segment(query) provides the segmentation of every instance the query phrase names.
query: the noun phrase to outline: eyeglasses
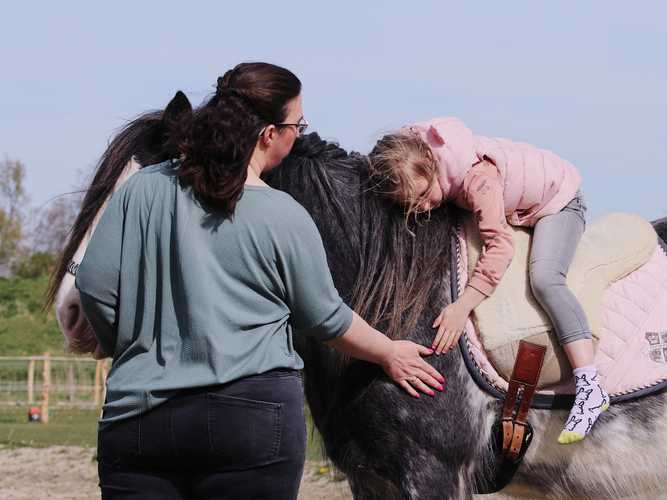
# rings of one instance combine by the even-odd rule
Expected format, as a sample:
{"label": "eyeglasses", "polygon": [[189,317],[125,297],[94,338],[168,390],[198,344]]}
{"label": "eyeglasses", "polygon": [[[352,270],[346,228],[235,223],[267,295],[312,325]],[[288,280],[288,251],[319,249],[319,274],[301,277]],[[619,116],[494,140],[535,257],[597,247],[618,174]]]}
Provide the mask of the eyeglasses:
{"label": "eyeglasses", "polygon": [[283,123],[275,124],[276,127],[293,126],[295,126],[297,131],[298,135],[302,135],[307,129],[309,125],[304,119],[303,117],[297,122],[299,123]]}

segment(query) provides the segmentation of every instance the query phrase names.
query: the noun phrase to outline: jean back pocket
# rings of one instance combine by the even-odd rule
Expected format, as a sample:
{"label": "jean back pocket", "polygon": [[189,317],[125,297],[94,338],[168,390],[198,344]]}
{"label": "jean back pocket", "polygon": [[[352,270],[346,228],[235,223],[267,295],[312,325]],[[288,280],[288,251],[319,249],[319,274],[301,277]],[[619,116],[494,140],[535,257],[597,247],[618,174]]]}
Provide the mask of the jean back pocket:
{"label": "jean back pocket", "polygon": [[97,448],[98,461],[106,465],[114,466],[118,466],[123,463],[130,461],[138,457],[140,453],[140,421],[141,417],[139,415],[116,421],[101,427],[98,431]]}
{"label": "jean back pocket", "polygon": [[261,401],[216,393],[207,393],[209,440],[212,454],[219,458],[221,466],[238,467],[251,467],[269,463],[277,457],[279,451],[281,438],[282,403]]}

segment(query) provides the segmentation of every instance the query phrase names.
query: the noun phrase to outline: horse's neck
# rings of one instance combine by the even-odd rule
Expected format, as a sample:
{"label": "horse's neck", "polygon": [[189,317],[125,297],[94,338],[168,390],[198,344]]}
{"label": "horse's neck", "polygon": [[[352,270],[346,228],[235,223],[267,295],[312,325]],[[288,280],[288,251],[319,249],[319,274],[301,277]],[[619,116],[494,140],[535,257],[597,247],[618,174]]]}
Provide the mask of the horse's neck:
{"label": "horse's neck", "polygon": [[113,195],[125,182],[130,177],[140,169],[141,166],[133,156],[125,166],[114,186],[113,190],[105,200],[96,214],[83,239],[77,250],[73,259],[75,262],[80,263],[89,241],[97,225],[107,206],[110,199]]}
{"label": "horse's neck", "polygon": [[[109,198],[123,185],[126,180],[142,167],[133,157],[125,166],[116,182],[112,191],[100,207],[77,248],[72,258],[74,266],[80,264],[82,260],[93,233],[98,223],[108,204]],[[63,297],[73,288],[74,284],[73,279],[68,279],[68,275],[66,274],[60,285],[57,295],[56,308],[62,307]]]}

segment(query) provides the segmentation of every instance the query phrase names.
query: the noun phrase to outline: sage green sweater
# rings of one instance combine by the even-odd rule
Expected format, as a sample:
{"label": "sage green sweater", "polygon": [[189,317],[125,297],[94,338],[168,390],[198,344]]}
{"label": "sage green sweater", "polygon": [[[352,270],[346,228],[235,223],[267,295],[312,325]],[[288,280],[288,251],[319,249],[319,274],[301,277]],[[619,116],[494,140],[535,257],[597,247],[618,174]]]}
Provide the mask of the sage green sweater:
{"label": "sage green sweater", "polygon": [[268,187],[246,186],[231,219],[203,209],[188,188],[182,188],[175,177],[180,162],[170,161],[144,168],[129,178],[112,196],[91,239],[76,276],[82,307],[102,348],[114,359],[107,380],[107,396],[101,424],[139,414],[167,400],[180,389],[219,384],[280,367],[302,369],[303,362],[293,347],[293,335],[308,335],[325,341],[342,335],[352,322],[352,312],[334,288],[320,234],[308,213],[288,194]]}

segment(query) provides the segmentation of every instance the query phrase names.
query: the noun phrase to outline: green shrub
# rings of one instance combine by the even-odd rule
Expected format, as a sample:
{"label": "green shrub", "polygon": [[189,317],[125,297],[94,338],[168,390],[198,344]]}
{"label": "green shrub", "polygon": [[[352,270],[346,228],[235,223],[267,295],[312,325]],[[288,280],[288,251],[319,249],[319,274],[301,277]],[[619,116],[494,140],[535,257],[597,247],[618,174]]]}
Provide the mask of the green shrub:
{"label": "green shrub", "polygon": [[41,311],[45,292],[48,285],[48,276],[41,276],[37,278],[22,278],[0,279],[0,355],[35,355],[48,351],[55,355],[65,354],[63,337],[58,327],[53,308],[45,313]]}

